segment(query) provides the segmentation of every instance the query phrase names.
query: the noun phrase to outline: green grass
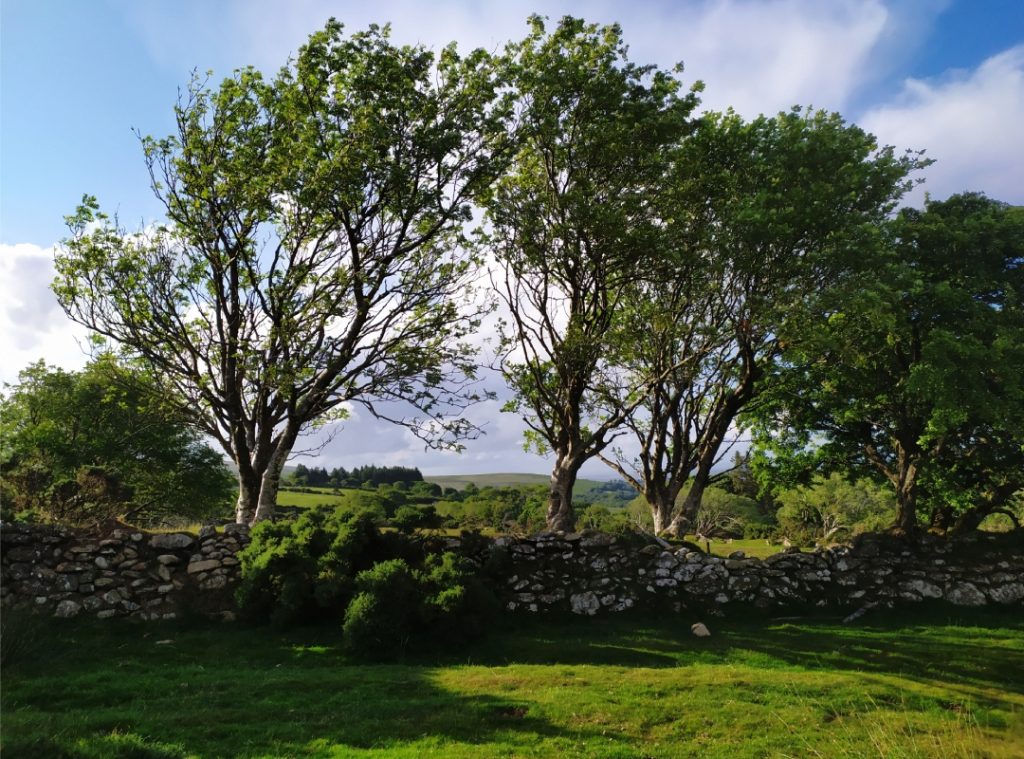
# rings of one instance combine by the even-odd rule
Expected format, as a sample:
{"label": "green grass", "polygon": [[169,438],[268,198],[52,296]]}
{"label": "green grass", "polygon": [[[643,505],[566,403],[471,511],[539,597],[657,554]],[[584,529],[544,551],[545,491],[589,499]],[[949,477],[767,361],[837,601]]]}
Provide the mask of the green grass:
{"label": "green grass", "polygon": [[5,669],[2,683],[3,757],[448,757],[571,756],[594,757],[1018,757],[1024,754],[1024,627],[1018,617],[976,614],[971,621],[939,615],[924,619],[865,618],[866,626],[843,626],[825,619],[796,622],[705,619],[714,635],[702,640],[689,635],[690,614],[674,620],[578,620],[501,626],[502,633],[455,655],[411,658],[401,663],[371,665],[352,661],[342,652],[337,630],[318,628],[283,633],[237,625],[161,626],[81,622],[55,624],[35,640],[36,650]]}
{"label": "green grass", "polygon": [[488,486],[495,487],[514,487],[522,485],[545,485],[550,483],[550,476],[539,474],[515,473],[495,473],[491,474],[469,474],[425,476],[424,480],[431,483],[435,483],[444,487],[450,487],[461,491],[471,483],[480,488]]}
{"label": "green grass", "polygon": [[[783,551],[783,545],[776,543],[768,543],[763,539],[750,540],[736,539],[730,541],[717,539],[710,541],[711,554],[722,557],[726,557],[737,551],[743,551],[747,557],[753,557],[764,558]],[[694,536],[689,535],[685,538],[704,549],[706,545],[704,541],[697,541]]]}
{"label": "green grass", "polygon": [[[338,505],[346,502],[345,496],[330,488],[309,488],[318,491],[314,493],[298,492],[283,489],[278,492],[277,504],[281,506],[289,506],[307,508],[321,504]],[[346,492],[341,489],[341,493]]]}

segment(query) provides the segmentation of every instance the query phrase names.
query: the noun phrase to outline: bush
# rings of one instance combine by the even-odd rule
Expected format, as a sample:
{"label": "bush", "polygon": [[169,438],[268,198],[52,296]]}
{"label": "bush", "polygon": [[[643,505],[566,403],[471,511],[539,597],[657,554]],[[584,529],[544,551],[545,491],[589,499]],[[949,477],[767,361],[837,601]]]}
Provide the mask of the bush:
{"label": "bush", "polygon": [[376,659],[387,659],[402,655],[411,643],[442,645],[458,644],[484,634],[497,612],[497,600],[461,558],[448,552],[428,556],[421,570],[414,570],[401,559],[379,563],[356,577],[358,592],[346,610],[343,633],[346,644],[354,653]]}
{"label": "bush", "polygon": [[360,592],[352,599],[345,614],[343,633],[346,644],[351,650],[371,658],[389,658],[402,653],[421,622],[422,612],[422,592],[408,565],[401,558],[380,563],[358,575],[355,582]]}
{"label": "bush", "polygon": [[775,525],[763,523],[745,523],[743,529],[743,538],[747,540],[764,539],[771,539],[774,535],[777,529]]}
{"label": "bush", "polygon": [[[239,554],[242,578],[236,594],[241,612],[250,619],[265,621],[279,627],[301,622],[344,618],[343,633],[347,644],[352,651],[374,658],[385,658],[403,653],[410,641],[456,643],[483,633],[497,610],[497,601],[466,560],[451,553],[424,555],[424,544],[399,533],[378,531],[373,514],[340,508],[311,508],[291,522],[261,523],[253,529],[251,543]],[[419,521],[431,514],[415,509]],[[464,545],[465,551],[473,551],[472,537]]]}
{"label": "bush", "polygon": [[410,534],[421,528],[435,528],[439,526],[441,521],[437,514],[436,509],[432,506],[423,506],[419,507],[407,505],[399,507],[390,521],[391,525],[404,534]]}
{"label": "bush", "polygon": [[371,513],[351,511],[343,507],[331,510],[324,508],[308,509],[293,521],[260,523],[253,529],[251,542],[239,555],[242,578],[235,597],[243,614],[251,619],[268,620],[277,627],[324,617],[338,617],[347,605],[354,591],[353,579],[358,573],[395,550],[394,542],[379,534]]}

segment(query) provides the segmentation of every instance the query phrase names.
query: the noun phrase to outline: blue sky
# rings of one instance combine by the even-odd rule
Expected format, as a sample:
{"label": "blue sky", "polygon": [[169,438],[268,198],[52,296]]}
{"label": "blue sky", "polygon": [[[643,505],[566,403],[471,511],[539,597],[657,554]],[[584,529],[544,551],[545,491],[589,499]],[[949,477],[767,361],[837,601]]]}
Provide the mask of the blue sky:
{"label": "blue sky", "polygon": [[[19,369],[38,357],[70,367],[81,365],[80,331],[68,324],[48,293],[50,250],[65,232],[62,220],[86,191],[132,226],[158,218],[133,128],[154,136],[170,133],[176,90],[187,82],[191,71],[213,69],[218,77],[249,63],[271,72],[332,14],[355,30],[373,22],[393,22],[395,39],[438,47],[455,38],[463,47],[496,47],[525,33],[525,19],[532,11],[556,17],[569,12],[597,22],[621,22],[634,60],[668,66],[683,60],[686,78],[706,81],[705,105],[716,110],[731,105],[748,117],[801,104],[837,110],[898,148],[924,148],[938,162],[926,172],[926,189],[938,198],[970,188],[1016,204],[1024,199],[1024,0],[766,0],[495,3],[415,0],[364,2],[225,0],[2,0],[0,7],[0,365],[0,382],[13,382]],[[400,432],[357,419],[325,451],[323,464],[418,463],[436,471],[545,470],[544,461],[518,452],[519,423],[487,406],[476,413],[491,422],[491,433],[457,461],[423,450]],[[360,453],[351,450],[351,439],[360,439]],[[923,189],[909,199],[920,204]]]}

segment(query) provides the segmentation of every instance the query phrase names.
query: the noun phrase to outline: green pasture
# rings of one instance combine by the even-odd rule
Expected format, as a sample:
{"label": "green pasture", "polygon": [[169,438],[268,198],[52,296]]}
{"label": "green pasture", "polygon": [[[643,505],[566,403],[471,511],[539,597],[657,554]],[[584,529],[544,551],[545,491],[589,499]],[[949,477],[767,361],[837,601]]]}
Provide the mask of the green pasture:
{"label": "green pasture", "polygon": [[307,508],[323,504],[334,505],[342,505],[347,502],[344,489],[339,490],[331,488],[306,488],[318,491],[314,493],[292,491],[283,489],[278,492],[277,502],[278,506],[287,506]]}
{"label": "green pasture", "polygon": [[1024,625],[1018,616],[938,612],[927,618],[866,617],[863,624],[846,627],[833,620],[782,621],[707,618],[713,637],[700,640],[689,633],[690,616],[655,620],[577,620],[502,624],[501,633],[456,654],[422,656],[391,664],[365,664],[346,656],[336,629],[313,628],[283,633],[266,628],[202,623],[169,625],[51,622],[2,674],[3,757],[576,757],[1019,757],[1024,755]]}

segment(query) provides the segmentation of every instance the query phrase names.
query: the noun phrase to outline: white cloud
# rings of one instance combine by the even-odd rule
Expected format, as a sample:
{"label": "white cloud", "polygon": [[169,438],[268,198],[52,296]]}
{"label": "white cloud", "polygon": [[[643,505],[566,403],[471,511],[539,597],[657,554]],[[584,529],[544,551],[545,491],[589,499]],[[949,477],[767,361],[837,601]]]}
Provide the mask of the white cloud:
{"label": "white cloud", "polygon": [[42,358],[48,362],[69,369],[81,368],[88,359],[84,349],[87,330],[69,321],[48,287],[54,276],[53,249],[30,244],[0,244],[0,356],[4,357],[0,365],[0,383],[16,382],[18,373],[29,364]]}
{"label": "white cloud", "polygon": [[[795,104],[838,110],[844,109],[853,93],[863,84],[872,52],[881,39],[891,18],[884,5],[876,0],[820,3],[806,0],[779,0],[772,2],[752,2],[748,0],[726,0],[693,7],[679,7],[670,19],[644,19],[639,34],[664,65],[682,59],[686,66],[686,76],[704,80],[707,86],[703,99],[705,105],[721,111],[730,106],[747,117],[787,110]],[[627,31],[636,25],[632,20]]]}
{"label": "white cloud", "polygon": [[923,173],[928,183],[909,200],[918,203],[926,190],[939,199],[966,190],[983,191],[991,197],[1018,204],[1024,203],[1024,130],[1024,46],[1019,45],[990,58],[973,71],[954,71],[936,80],[907,79],[900,95],[893,102],[870,109],[861,120],[863,126],[878,136],[882,144],[891,144],[901,149],[924,149],[936,162]]}
{"label": "white cloud", "polygon": [[841,110],[849,104],[851,97],[919,41],[947,0],[905,0],[898,4],[874,0],[695,0],[688,2],[636,2],[541,0],[531,5],[440,0],[430,3],[395,0],[368,3],[298,0],[285,4],[269,0],[238,0],[213,4],[140,3],[123,6],[123,11],[156,62],[182,76],[194,68],[215,68],[218,77],[247,63],[274,72],[331,16],[339,18],[350,32],[364,29],[371,23],[392,23],[394,39],[400,43],[421,43],[436,50],[455,39],[463,50],[480,46],[493,51],[527,34],[526,18],[534,11],[555,20],[568,13],[595,23],[621,23],[633,61],[669,67],[684,60],[688,79],[704,79],[708,85],[704,102],[719,110],[731,105],[746,116],[776,112],[800,104]]}

